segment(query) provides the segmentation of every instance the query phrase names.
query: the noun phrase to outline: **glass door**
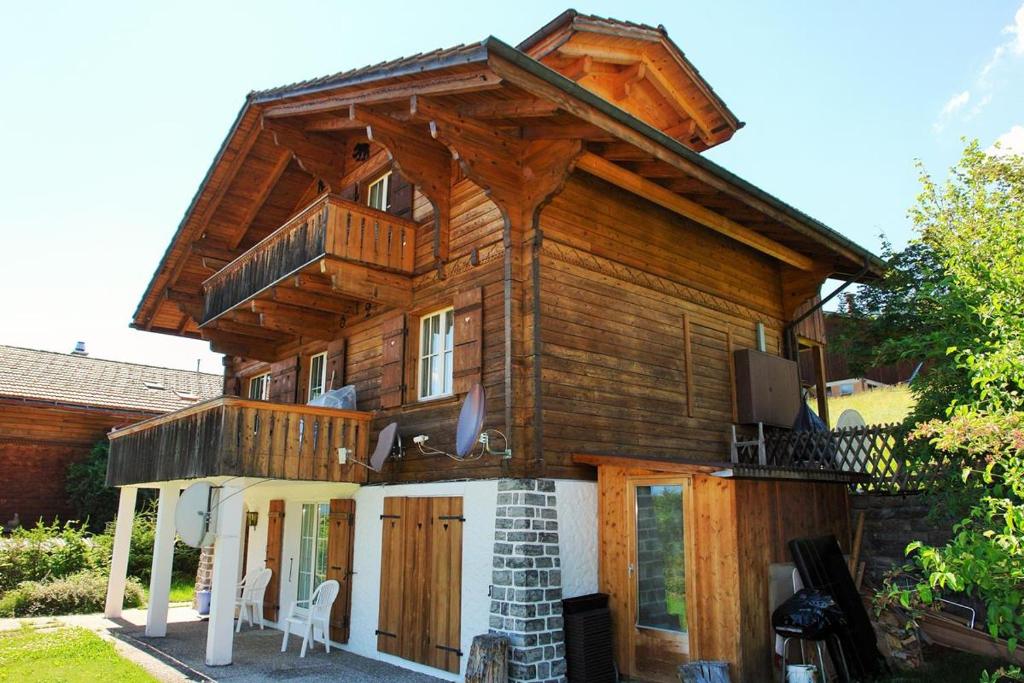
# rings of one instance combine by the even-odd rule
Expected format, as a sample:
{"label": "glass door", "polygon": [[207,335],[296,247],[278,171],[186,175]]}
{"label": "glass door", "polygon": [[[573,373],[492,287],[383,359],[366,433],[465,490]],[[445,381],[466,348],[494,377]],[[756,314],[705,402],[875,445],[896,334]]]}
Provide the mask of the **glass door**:
{"label": "glass door", "polygon": [[316,588],[325,580],[327,565],[327,549],[329,522],[329,503],[309,503],[302,506],[302,513],[300,535],[299,564],[296,599],[300,601],[308,600]]}
{"label": "glass door", "polygon": [[633,509],[631,517],[629,570],[631,615],[633,625],[630,640],[635,675],[650,680],[675,680],[678,663],[690,657],[688,599],[692,582],[688,569],[688,513],[690,482],[689,478],[671,477],[632,479],[629,487]]}

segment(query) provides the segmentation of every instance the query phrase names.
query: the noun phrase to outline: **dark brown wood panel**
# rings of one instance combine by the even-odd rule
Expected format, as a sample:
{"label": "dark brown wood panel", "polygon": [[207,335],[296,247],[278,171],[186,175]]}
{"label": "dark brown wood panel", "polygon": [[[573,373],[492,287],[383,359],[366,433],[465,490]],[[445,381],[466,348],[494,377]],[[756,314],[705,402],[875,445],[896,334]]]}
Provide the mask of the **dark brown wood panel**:
{"label": "dark brown wood panel", "polygon": [[268,523],[265,562],[265,566],[273,571],[264,596],[264,618],[273,621],[277,621],[280,608],[280,594],[282,562],[283,534],[285,511],[285,500],[270,500],[268,514]]}
{"label": "dark brown wood panel", "polygon": [[352,595],[352,587],[355,517],[355,501],[351,499],[331,499],[330,504],[326,579],[338,580],[340,588],[338,596],[331,610],[330,637],[334,642],[347,643],[349,638]]}
{"label": "dark brown wood panel", "polygon": [[453,389],[456,394],[465,394],[475,384],[481,382],[482,370],[482,301],[483,287],[475,287],[458,293],[454,296],[454,336],[455,344],[453,356]]}

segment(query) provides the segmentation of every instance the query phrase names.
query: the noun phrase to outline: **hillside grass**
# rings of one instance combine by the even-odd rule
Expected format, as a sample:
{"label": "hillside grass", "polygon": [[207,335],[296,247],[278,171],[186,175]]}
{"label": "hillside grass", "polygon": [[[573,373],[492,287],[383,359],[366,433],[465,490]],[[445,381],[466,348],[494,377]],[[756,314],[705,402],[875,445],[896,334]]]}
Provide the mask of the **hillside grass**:
{"label": "hillside grass", "polygon": [[[859,411],[867,424],[882,424],[903,421],[914,407],[915,400],[910,388],[904,385],[880,388],[862,392],[849,396],[829,398],[828,402],[831,427],[835,427],[836,421],[844,410],[851,409]],[[812,400],[809,405],[816,410],[816,402]]]}
{"label": "hillside grass", "polygon": [[18,630],[0,633],[0,682],[72,683],[104,681],[116,681],[120,683],[149,683],[157,680],[139,666],[120,657],[111,644],[92,632],[77,626],[38,630],[26,626]]}

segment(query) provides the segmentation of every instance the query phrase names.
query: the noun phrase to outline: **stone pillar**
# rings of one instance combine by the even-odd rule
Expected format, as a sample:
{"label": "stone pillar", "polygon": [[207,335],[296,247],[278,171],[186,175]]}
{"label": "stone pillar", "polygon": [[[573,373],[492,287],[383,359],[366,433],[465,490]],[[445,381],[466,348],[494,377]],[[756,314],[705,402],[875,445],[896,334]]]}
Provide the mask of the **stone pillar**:
{"label": "stone pillar", "polygon": [[492,573],[490,631],[508,636],[510,648],[509,681],[518,683],[546,681],[561,683],[565,681],[565,652],[561,601],[562,595],[555,485],[554,480],[504,479],[498,482],[495,537]]}
{"label": "stone pillar", "polygon": [[137,488],[130,486],[124,486],[120,488],[118,510],[116,519],[110,571],[107,590],[104,614],[107,618],[121,618],[122,612],[131,539],[137,495]]}
{"label": "stone pillar", "polygon": [[213,544],[202,548],[198,563],[195,581],[195,596],[193,602],[193,608],[198,609],[198,593],[202,590],[210,590],[212,587],[212,581],[214,554],[215,548]]}

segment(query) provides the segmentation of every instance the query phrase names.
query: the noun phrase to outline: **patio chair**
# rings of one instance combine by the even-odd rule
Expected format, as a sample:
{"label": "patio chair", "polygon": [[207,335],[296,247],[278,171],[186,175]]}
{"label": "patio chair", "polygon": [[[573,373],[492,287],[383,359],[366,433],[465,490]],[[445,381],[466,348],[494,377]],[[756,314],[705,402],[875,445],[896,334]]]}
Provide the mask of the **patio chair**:
{"label": "patio chair", "polygon": [[303,640],[300,652],[300,657],[305,657],[307,647],[312,647],[318,639],[324,644],[327,652],[330,652],[329,626],[331,609],[340,589],[339,581],[334,580],[327,580],[320,584],[313,593],[310,600],[293,602],[288,616],[285,620],[281,653],[286,651],[292,623],[300,629],[303,636]]}
{"label": "patio chair", "polygon": [[247,620],[251,628],[257,620],[262,631],[265,627],[263,616],[263,609],[264,597],[267,587],[272,576],[272,569],[261,567],[248,572],[243,580],[239,585],[239,594],[235,601],[238,609],[238,619],[235,632],[240,632],[243,616]]}

